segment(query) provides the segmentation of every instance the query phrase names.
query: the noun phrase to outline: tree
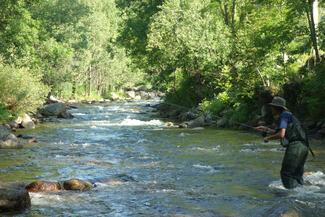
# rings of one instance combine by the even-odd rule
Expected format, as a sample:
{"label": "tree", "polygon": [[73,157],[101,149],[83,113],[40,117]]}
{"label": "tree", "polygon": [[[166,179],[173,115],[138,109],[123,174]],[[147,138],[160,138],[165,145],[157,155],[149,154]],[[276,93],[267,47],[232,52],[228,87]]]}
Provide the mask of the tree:
{"label": "tree", "polygon": [[222,70],[229,53],[229,46],[227,36],[227,30],[221,21],[215,16],[205,11],[209,1],[190,1],[170,0],[164,2],[160,11],[154,17],[150,27],[150,31],[148,37],[148,44],[147,49],[149,53],[150,71],[156,76],[164,77],[171,75],[172,80],[167,81],[174,84],[173,90],[176,90],[176,73],[184,73],[180,78],[187,80],[184,84],[189,85],[193,95],[193,102],[197,103],[212,89],[222,89],[222,83],[218,83],[217,80],[222,81]]}

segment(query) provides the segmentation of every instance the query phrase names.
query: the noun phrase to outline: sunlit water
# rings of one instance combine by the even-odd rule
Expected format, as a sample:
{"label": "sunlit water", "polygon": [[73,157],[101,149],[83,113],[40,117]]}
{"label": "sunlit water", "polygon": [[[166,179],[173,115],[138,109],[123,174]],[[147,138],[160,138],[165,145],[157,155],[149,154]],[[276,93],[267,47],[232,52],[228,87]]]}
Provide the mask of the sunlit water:
{"label": "sunlit water", "polygon": [[[155,102],[146,101],[133,103],[112,103],[97,105],[82,105],[72,111],[76,119],[40,125],[36,130],[22,132],[34,135],[39,140],[38,144],[30,145],[20,150],[0,150],[0,180],[4,182],[23,182],[27,183],[37,180],[57,181],[75,178],[94,181],[98,180],[97,187],[92,190],[84,192],[35,193],[31,194],[32,206],[30,210],[17,216],[148,216],[193,216],[197,217],[224,216],[232,217],[277,216],[290,209],[294,210],[302,216],[325,216],[325,162],[324,158],[325,146],[320,141],[313,146],[319,157],[314,161],[310,157],[306,165],[306,170],[315,172],[305,178],[307,184],[294,190],[284,190],[278,175],[284,150],[276,143],[263,144],[259,136],[247,132],[209,129],[181,129],[165,127],[164,121],[159,119],[146,104]],[[101,183],[101,180],[109,179],[118,175],[132,176],[134,180],[115,183],[108,182]]]}

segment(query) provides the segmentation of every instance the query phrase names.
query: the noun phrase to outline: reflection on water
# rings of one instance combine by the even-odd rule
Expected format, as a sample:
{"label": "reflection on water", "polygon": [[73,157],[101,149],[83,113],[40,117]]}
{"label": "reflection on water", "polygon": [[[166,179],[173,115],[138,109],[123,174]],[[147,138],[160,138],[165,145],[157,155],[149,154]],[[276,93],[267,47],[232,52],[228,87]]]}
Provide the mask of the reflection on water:
{"label": "reflection on water", "polygon": [[[22,182],[27,183],[37,180],[57,181],[75,178],[93,181],[97,187],[90,191],[84,192],[32,193],[32,209],[18,216],[167,216],[193,216],[197,217],[220,216],[248,216],[279,216],[285,212],[295,212],[302,216],[325,216],[325,190],[324,159],[320,156],[314,160],[307,160],[306,171],[314,171],[305,177],[306,185],[290,191],[283,188],[279,179],[279,171],[284,150],[275,142],[264,145],[259,137],[244,132],[212,129],[187,129],[167,128],[162,120],[159,120],[146,104],[155,102],[147,102],[116,103],[97,105],[82,105],[72,111],[76,118],[72,120],[64,120],[57,123],[47,123],[40,126],[35,131],[25,132],[35,135],[40,142],[19,150],[0,150],[0,180],[7,182]],[[323,153],[325,149],[320,143],[315,145],[315,152]]]}

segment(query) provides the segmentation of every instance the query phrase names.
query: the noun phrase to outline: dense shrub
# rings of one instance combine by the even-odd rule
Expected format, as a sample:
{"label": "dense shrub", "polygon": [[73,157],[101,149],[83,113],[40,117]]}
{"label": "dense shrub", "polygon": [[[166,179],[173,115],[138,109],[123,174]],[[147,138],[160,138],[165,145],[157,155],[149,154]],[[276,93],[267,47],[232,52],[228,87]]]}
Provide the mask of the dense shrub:
{"label": "dense shrub", "polygon": [[16,114],[24,112],[32,112],[36,110],[43,102],[48,93],[48,89],[45,85],[40,82],[40,77],[34,75],[26,68],[16,68],[12,66],[6,65],[0,62],[0,101],[2,105],[2,109],[9,111],[11,113]]}
{"label": "dense shrub", "polygon": [[325,59],[323,62],[319,63],[315,70],[317,72],[316,73],[312,75],[306,83],[304,87],[304,91],[302,95],[304,101],[307,105],[308,113],[308,115],[316,119],[324,118],[325,116],[325,85]]}
{"label": "dense shrub", "polygon": [[2,123],[6,121],[11,119],[12,118],[12,114],[6,109],[4,105],[0,104],[0,123]]}
{"label": "dense shrub", "polygon": [[218,117],[223,110],[228,106],[229,106],[229,97],[227,93],[225,92],[221,93],[219,93],[218,96],[217,96],[211,100],[208,100],[206,99],[201,102],[199,106],[200,110],[201,110],[205,113],[209,113],[210,114],[214,117]]}

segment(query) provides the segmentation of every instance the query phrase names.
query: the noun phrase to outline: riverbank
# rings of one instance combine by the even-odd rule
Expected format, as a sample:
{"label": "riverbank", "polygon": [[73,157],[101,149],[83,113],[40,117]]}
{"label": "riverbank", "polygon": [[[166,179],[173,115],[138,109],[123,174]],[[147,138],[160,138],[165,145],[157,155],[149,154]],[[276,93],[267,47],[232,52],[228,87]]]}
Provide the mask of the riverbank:
{"label": "riverbank", "polygon": [[[228,118],[226,115],[218,117],[213,117],[210,113],[206,113],[201,110],[200,111],[200,107],[189,108],[182,106],[165,102],[155,106],[155,107],[159,113],[159,116],[173,122],[181,128],[186,128],[205,127],[209,126],[224,129],[230,129],[253,130],[250,128],[261,125],[265,125],[271,128],[275,128],[274,124],[268,124],[261,118],[253,119],[247,122],[241,123]],[[325,119],[317,121],[307,120],[303,120],[301,121],[304,128],[307,129],[309,136],[314,139],[325,139]],[[257,114],[257,118],[263,116]],[[266,106],[261,109],[266,110],[265,109]]]}

